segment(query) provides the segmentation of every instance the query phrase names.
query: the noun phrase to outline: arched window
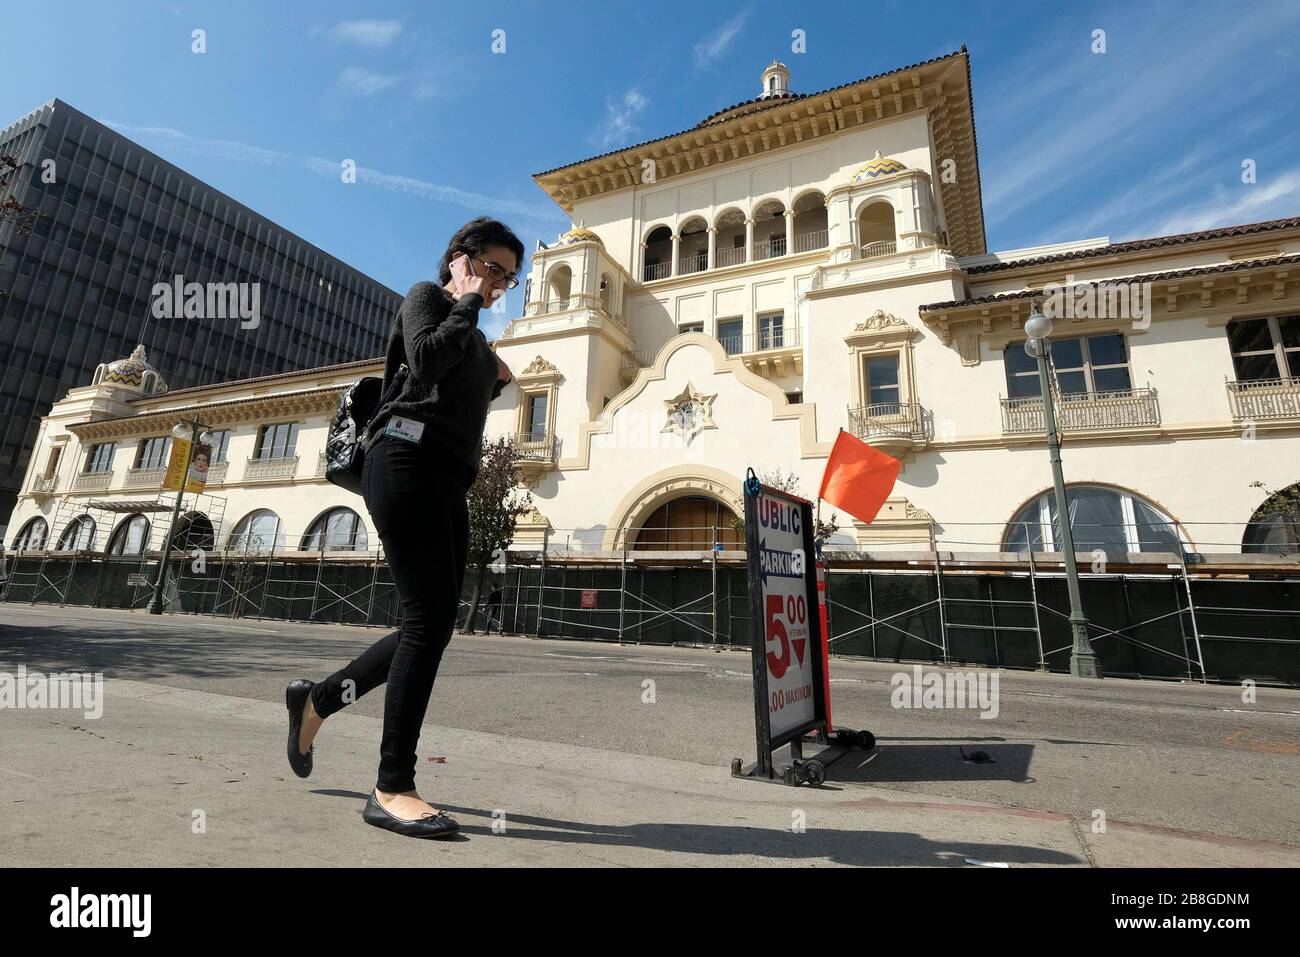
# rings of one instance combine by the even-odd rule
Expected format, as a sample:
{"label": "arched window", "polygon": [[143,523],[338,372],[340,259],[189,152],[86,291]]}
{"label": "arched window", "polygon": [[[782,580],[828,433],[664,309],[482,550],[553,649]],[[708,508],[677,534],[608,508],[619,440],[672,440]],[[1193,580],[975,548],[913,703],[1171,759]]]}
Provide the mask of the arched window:
{"label": "arched window", "polygon": [[65,529],[60,537],[57,550],[61,551],[74,550],[87,550],[92,548],[95,532],[95,522],[87,515],[83,514],[75,518]]}
{"label": "arched window", "polygon": [[548,311],[561,311],[568,308],[572,284],[572,269],[566,264],[561,264],[551,271],[547,281],[547,298],[546,303]]}
{"label": "arched window", "polygon": [[[1181,549],[1190,550],[1191,546],[1174,520],[1149,501],[1127,490],[1108,486],[1072,485],[1065,489],[1076,553],[1098,550],[1111,554],[1134,552],[1177,552]],[[1014,516],[1005,533],[1003,551],[1057,551],[1061,548],[1055,494],[1049,490],[1032,499]]]}
{"label": "arched window", "polygon": [[877,256],[894,254],[896,247],[896,220],[894,207],[886,201],[877,201],[869,203],[860,209],[857,219],[859,255],[863,258],[872,258]]}
{"label": "arched window", "polygon": [[312,523],[301,545],[302,550],[328,550],[363,551],[367,549],[368,539],[366,527],[356,512],[347,507],[338,507],[325,512]]}
{"label": "arched window", "polygon": [[649,281],[665,278],[672,274],[672,231],[668,226],[660,225],[651,230],[646,237],[644,248],[643,279]]}
{"label": "arched window", "polygon": [[284,532],[282,524],[277,514],[269,509],[258,509],[245,516],[237,525],[228,539],[227,548],[237,553],[265,552],[273,548],[280,549],[284,547]]}
{"label": "arched window", "polygon": [[172,538],[171,550],[189,551],[193,549],[213,550],[215,542],[215,531],[209,518],[203,512],[191,511],[179,516]]}
{"label": "arched window", "polygon": [[1244,532],[1242,543],[1242,552],[1261,554],[1289,554],[1300,552],[1300,482],[1274,492],[1254,512]]}
{"label": "arched window", "polygon": [[48,535],[48,525],[43,518],[35,517],[26,522],[12,543],[12,549],[16,551],[25,550],[37,550],[44,549]]}
{"label": "arched window", "polygon": [[785,209],[783,202],[775,199],[763,201],[755,208],[752,216],[754,240],[752,254],[752,259],[756,261],[786,255],[786,240]]}
{"label": "arched window", "polygon": [[117,526],[110,539],[108,555],[138,555],[144,552],[149,537],[150,523],[144,515],[137,513],[130,516]]}

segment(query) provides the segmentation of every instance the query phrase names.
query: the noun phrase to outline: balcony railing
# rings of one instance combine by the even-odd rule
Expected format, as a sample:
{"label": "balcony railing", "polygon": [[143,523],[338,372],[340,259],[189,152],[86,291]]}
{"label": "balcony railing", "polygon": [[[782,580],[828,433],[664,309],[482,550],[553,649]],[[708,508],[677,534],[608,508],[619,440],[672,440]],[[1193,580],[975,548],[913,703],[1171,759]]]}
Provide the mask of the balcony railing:
{"label": "balcony railing", "polygon": [[798,326],[783,327],[769,329],[743,335],[720,336],[719,341],[728,355],[746,354],[770,350],[800,346],[800,331]]}
{"label": "balcony railing", "polygon": [[719,248],[715,249],[715,268],[719,268],[742,264],[745,262],[745,248],[743,245],[738,247],[724,248]]}
{"label": "balcony railing", "polygon": [[109,470],[98,472],[83,472],[78,474],[74,480],[73,487],[74,491],[97,491],[109,489],[112,481],[113,471]]}
{"label": "balcony railing", "polygon": [[889,439],[903,440],[911,442],[923,442],[927,437],[927,413],[923,406],[917,403],[883,402],[848,409],[850,431],[861,440],[868,442]]}
{"label": "balcony railing", "polygon": [[681,275],[704,271],[707,267],[707,251],[697,253],[681,257],[679,260],[679,269],[678,274]]}
{"label": "balcony railing", "polygon": [[556,460],[556,455],[558,448],[558,441],[555,433],[543,432],[523,432],[514,434],[511,443],[518,452],[521,459],[526,463],[536,463],[553,464]]}
{"label": "balcony railing", "polygon": [[861,258],[866,259],[877,258],[894,254],[897,250],[897,246],[896,241],[878,241],[865,244],[861,247]]}
{"label": "balcony railing", "polygon": [[671,261],[667,261],[656,263],[650,263],[645,266],[644,273],[644,281],[651,281],[666,278],[670,275],[671,267]]}
{"label": "balcony railing", "polygon": [[166,467],[150,467],[148,468],[128,468],[126,474],[123,486],[132,488],[149,487],[160,487],[166,473]]}
{"label": "balcony railing", "polygon": [[284,457],[272,458],[260,458],[250,457],[245,464],[244,477],[247,481],[284,478],[292,478],[297,474],[298,455]]}
{"label": "balcony railing", "polygon": [[322,478],[325,474],[326,468],[326,455],[323,450],[318,453],[315,475]]}
{"label": "balcony railing", "polygon": [[[1156,390],[1148,388],[1104,392],[1065,394],[1055,403],[1056,421],[1060,431],[1101,430],[1159,426],[1160,418]],[[1003,430],[1006,434],[1046,433],[1041,396],[1018,398],[1002,398]]]}
{"label": "balcony railing", "polygon": [[793,237],[795,253],[809,251],[824,248],[828,245],[828,229],[821,229]]}
{"label": "balcony railing", "polygon": [[58,482],[57,476],[38,476],[34,481],[32,485],[31,491],[35,493],[46,494],[52,493],[56,490]]}
{"label": "balcony railing", "polygon": [[753,245],[753,260],[758,261],[783,256],[786,252],[786,237],[777,237],[766,240],[756,241]]}
{"label": "balcony railing", "polygon": [[1300,378],[1265,379],[1230,381],[1226,382],[1232,413],[1235,419],[1253,420],[1291,418],[1300,417]]}
{"label": "balcony railing", "polygon": [[206,482],[207,485],[217,485],[222,484],[226,481],[228,469],[228,463],[222,462],[210,466],[208,470]]}

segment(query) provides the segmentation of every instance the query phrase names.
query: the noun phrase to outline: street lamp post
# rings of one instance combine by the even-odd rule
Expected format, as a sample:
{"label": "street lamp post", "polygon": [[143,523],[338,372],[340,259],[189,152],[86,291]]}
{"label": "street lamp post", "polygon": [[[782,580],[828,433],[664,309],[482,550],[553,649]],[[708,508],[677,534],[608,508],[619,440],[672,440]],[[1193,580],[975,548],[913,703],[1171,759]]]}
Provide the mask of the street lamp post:
{"label": "street lamp post", "polygon": [[152,595],[146,610],[148,614],[161,615],[163,610],[163,594],[167,564],[169,559],[171,542],[182,504],[183,497],[188,478],[189,469],[198,445],[199,429],[202,424],[197,418],[193,420],[183,420],[174,427],[172,433],[174,438],[185,438],[185,427],[189,425],[189,452],[182,470],[171,519],[166,535],[162,543]]}
{"label": "street lamp post", "polygon": [[[1052,324],[1049,318],[1034,310],[1026,321],[1024,329],[1028,339],[1025,345],[1026,353],[1037,360],[1045,424],[1051,463],[1061,543],[1063,549],[1070,609],[1069,621],[1073,639],[1070,667],[1071,674],[1077,677],[1102,678],[1098,660],[1087,635],[1087,618],[1083,613],[1071,523],[1067,504],[1060,452],[1060,439],[1056,422],[1053,393],[1050,387],[1048,361]],[[1032,550],[1033,542],[1026,542]]]}

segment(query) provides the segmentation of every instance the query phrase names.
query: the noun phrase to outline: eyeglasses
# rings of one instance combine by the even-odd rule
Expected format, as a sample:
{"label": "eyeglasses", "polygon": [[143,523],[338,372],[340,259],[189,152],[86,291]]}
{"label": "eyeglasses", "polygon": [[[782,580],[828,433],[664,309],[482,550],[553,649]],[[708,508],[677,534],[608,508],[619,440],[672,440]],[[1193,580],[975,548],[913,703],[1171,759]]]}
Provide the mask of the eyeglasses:
{"label": "eyeglasses", "polygon": [[475,257],[469,257],[475,262],[482,264],[487,270],[490,277],[497,282],[504,282],[507,289],[512,289],[518,286],[519,282],[515,275],[507,275],[506,271],[498,264],[494,262],[485,260]]}

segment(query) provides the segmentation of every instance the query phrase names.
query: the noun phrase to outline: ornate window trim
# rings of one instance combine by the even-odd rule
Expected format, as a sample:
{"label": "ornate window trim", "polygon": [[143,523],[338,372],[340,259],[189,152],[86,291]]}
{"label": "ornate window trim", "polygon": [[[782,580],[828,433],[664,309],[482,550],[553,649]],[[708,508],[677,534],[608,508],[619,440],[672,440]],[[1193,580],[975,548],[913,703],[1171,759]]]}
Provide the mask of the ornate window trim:
{"label": "ornate window trim", "polygon": [[861,407],[869,404],[869,396],[863,374],[864,360],[873,356],[895,354],[899,355],[899,402],[904,403],[919,403],[915,374],[914,345],[918,330],[907,322],[882,310],[878,310],[860,323],[844,338],[849,348],[851,364],[851,393],[854,405]]}
{"label": "ornate window trim", "polygon": [[558,396],[558,385],[562,376],[557,367],[538,354],[531,363],[515,376],[515,381],[519,389],[520,398],[517,408],[515,434],[521,435],[532,431],[529,415],[532,398],[541,395],[545,395],[547,401],[545,434],[554,434],[555,428],[556,401]]}

